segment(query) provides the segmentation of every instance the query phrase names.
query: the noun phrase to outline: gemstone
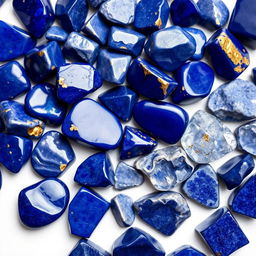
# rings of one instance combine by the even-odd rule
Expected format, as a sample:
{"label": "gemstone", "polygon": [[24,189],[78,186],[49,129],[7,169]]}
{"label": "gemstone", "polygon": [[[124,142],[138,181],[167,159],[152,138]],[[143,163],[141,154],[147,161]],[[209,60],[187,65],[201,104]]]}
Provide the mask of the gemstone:
{"label": "gemstone", "polygon": [[215,255],[228,256],[240,248],[248,244],[249,242],[247,238],[239,226],[239,225],[231,213],[227,208],[223,207],[218,210],[196,227],[196,231],[201,235],[203,239],[208,245]]}
{"label": "gemstone", "polygon": [[66,117],[63,123],[62,128],[63,133],[67,136],[71,138],[90,145],[96,147],[107,150],[110,149],[114,149],[118,147],[121,141],[123,134],[121,123],[119,121],[114,115],[98,103],[91,99],[85,99],[78,103],[71,109],[69,113]]}
{"label": "gemstone", "polygon": [[202,164],[206,164],[210,162],[215,161],[223,157],[227,154],[231,152],[235,149],[237,145],[236,140],[233,134],[230,129],[223,125],[221,121],[214,116],[204,111],[198,110],[194,115],[190,121],[186,130],[181,140],[181,145],[188,155],[194,162]]}
{"label": "gemstone", "polygon": [[33,150],[32,154],[31,159],[32,166],[36,172],[43,177],[47,178],[50,177],[57,177],[61,175],[64,171],[68,169],[68,168],[75,159],[75,155],[73,150],[70,144],[66,138],[60,133],[56,131],[50,131],[45,133],[38,142]]}
{"label": "gemstone", "polygon": [[162,100],[166,98],[174,91],[178,84],[175,80],[163,72],[159,69],[155,67],[145,60],[139,57],[134,60],[128,69],[127,78],[128,83],[134,90],[140,94],[149,98],[158,100]]}
{"label": "gemstone", "polygon": [[175,78],[178,84],[178,86],[172,95],[172,99],[174,103],[179,104],[191,104],[196,102],[206,97],[210,94],[214,81],[214,72],[211,67],[207,64],[203,62],[199,61],[192,62],[188,62],[184,64],[176,70],[175,74]]}
{"label": "gemstone", "polygon": [[47,31],[45,35],[46,39],[50,41],[56,41],[62,43],[66,41],[68,37],[68,33],[65,30],[58,26],[53,26],[51,27],[50,27]]}
{"label": "gemstone", "polygon": [[183,246],[182,246],[177,249],[172,253],[168,254],[168,256],[206,256],[206,255],[196,249],[191,246],[187,245]]}
{"label": "gemstone", "polygon": [[89,64],[81,64],[73,63],[71,64],[67,64],[58,68],[57,73],[57,95],[60,100],[69,104],[73,104],[79,101],[89,94],[93,92],[102,86],[102,80],[98,71],[94,67]]}
{"label": "gemstone", "polygon": [[68,218],[71,232],[74,235],[80,236],[85,238],[89,238],[111,205],[104,199],[100,196],[94,192],[86,188],[82,187],[75,196],[71,202],[69,206]]}
{"label": "gemstone", "polygon": [[95,8],[97,7],[105,1],[107,0],[89,0],[90,5]]}
{"label": "gemstone", "polygon": [[142,230],[137,228],[130,228],[124,232],[120,237],[115,240],[113,247],[113,256],[142,256],[140,255],[147,256],[165,256],[165,252],[163,248],[158,241],[149,234]]}
{"label": "gemstone", "polygon": [[194,55],[196,51],[196,43],[195,39],[191,35],[181,28],[177,26],[173,26],[154,32],[149,38],[144,48],[147,55],[151,60],[163,69],[170,72],[176,69],[184,63]]}
{"label": "gemstone", "polygon": [[45,179],[37,183],[23,189],[19,194],[18,202],[19,214],[21,220],[23,224],[29,227],[34,228],[45,226],[57,220],[64,212],[68,204],[69,200],[69,192],[68,188],[61,180],[54,178],[48,178],[50,179]]}
{"label": "gemstone", "polygon": [[134,108],[134,118],[137,123],[144,129],[153,135],[154,137],[159,138],[165,142],[170,144],[174,144],[178,142],[182,136],[187,126],[189,117],[186,111],[178,106],[165,102],[155,102],[144,100],[136,104]]}
{"label": "gemstone", "polygon": [[213,168],[209,165],[198,165],[193,173],[185,182],[182,187],[184,193],[190,198],[194,200],[198,203],[209,208],[218,208],[219,206],[219,185],[218,181],[217,176]]}
{"label": "gemstone", "polygon": [[33,144],[31,140],[22,137],[0,133],[0,142],[1,140],[0,149],[0,163],[13,173],[18,173],[26,162],[27,162],[31,155]]}
{"label": "gemstone", "polygon": [[81,185],[89,187],[106,187],[112,185],[114,185],[114,172],[112,164],[110,159],[107,153],[103,152],[102,152],[89,156],[85,161],[80,164],[76,172],[74,179],[74,181],[80,184]]}
{"label": "gemstone", "polygon": [[165,235],[168,236],[172,235],[185,220],[191,216],[191,213],[188,205],[184,197],[179,193],[171,191],[172,192],[153,193],[145,196],[141,198],[134,203],[134,207],[137,213],[141,219],[154,228]]}

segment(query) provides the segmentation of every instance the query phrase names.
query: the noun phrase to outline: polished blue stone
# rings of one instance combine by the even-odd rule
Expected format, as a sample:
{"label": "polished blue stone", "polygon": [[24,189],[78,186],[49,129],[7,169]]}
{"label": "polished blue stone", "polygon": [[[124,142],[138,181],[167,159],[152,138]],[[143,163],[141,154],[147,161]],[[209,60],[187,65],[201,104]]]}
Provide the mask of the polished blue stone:
{"label": "polished blue stone", "polygon": [[62,66],[58,68],[57,77],[57,87],[58,85],[57,92],[58,98],[62,101],[71,104],[73,104],[79,101],[89,94],[101,87],[103,82],[98,71],[94,67],[89,64],[73,63]]}
{"label": "polished blue stone", "polygon": [[159,138],[165,142],[170,144],[174,144],[178,142],[181,138],[186,128],[188,123],[189,117],[186,111],[179,107],[175,105],[165,102],[155,102],[144,100],[136,104],[134,108],[134,118],[137,123],[144,129],[153,135],[154,137]]}
{"label": "polished blue stone", "polygon": [[22,137],[0,133],[0,163],[4,166],[10,171],[14,173],[18,173],[26,162],[27,162],[31,155],[33,144],[31,140]]}
{"label": "polished blue stone", "polygon": [[80,236],[85,238],[89,238],[111,205],[104,199],[100,196],[94,192],[86,188],[80,188],[80,189],[72,200],[69,206],[68,218],[71,232],[74,235]]}
{"label": "polished blue stone", "polygon": [[90,5],[94,8],[96,8],[97,7],[105,1],[107,0],[89,0]]}
{"label": "polished blue stone", "polygon": [[77,169],[74,179],[74,181],[80,184],[81,185],[89,187],[106,187],[112,185],[114,185],[114,172],[112,164],[110,158],[108,154],[104,152],[100,152],[90,156],[86,160],[81,163]]}
{"label": "polished blue stone", "polygon": [[74,106],[66,117],[63,123],[62,130],[65,135],[71,138],[90,145],[95,147],[100,148],[105,150],[114,149],[118,147],[121,141],[123,134],[121,123],[119,121],[114,115],[98,103],[91,99],[85,99]]}
{"label": "polished blue stone", "polygon": [[[30,37],[28,33],[24,30],[18,27],[8,24],[3,21],[0,20],[0,44],[2,49],[0,55],[0,61],[7,61],[21,56],[25,54],[33,48],[35,47],[36,43],[36,41]],[[5,39],[8,38],[8,40]]]}
{"label": "polished blue stone", "polygon": [[204,240],[208,245],[215,255],[228,256],[242,247],[248,244],[249,242],[247,238],[239,226],[239,225],[231,213],[227,208],[223,207],[218,210],[196,227],[196,231],[201,235]]}
{"label": "polished blue stone", "polygon": [[105,106],[112,112],[120,119],[125,122],[129,121],[131,119],[134,106],[137,102],[138,101],[138,97],[136,93],[125,86],[119,86],[111,89],[103,93],[98,97],[101,103]]}
{"label": "polished blue stone", "polygon": [[196,102],[206,97],[210,94],[214,81],[214,72],[211,67],[207,64],[203,62],[199,61],[192,62],[188,62],[182,65],[175,73],[175,78],[178,84],[178,86],[172,95],[172,101],[177,104],[191,104]]}
{"label": "polished blue stone", "polygon": [[113,256],[142,256],[140,255],[147,256],[165,256],[165,252],[163,248],[158,241],[149,234],[142,230],[137,228],[130,228],[124,232],[120,237],[115,240],[113,247]]}
{"label": "polished blue stone", "polygon": [[178,85],[176,81],[172,78],[163,72],[159,69],[155,67],[145,60],[139,57],[135,59],[128,69],[127,78],[128,83],[134,90],[140,94],[149,98],[158,100],[162,100],[168,97],[175,89]]}
{"label": "polished blue stone", "polygon": [[20,218],[23,224],[29,227],[36,228],[40,227],[45,226],[57,220],[64,212],[68,204],[69,200],[69,192],[68,188],[62,181],[55,178],[48,178],[50,179],[45,179],[35,184],[25,188],[19,193],[18,203],[19,213]]}
{"label": "polished blue stone", "polygon": [[191,246],[187,245],[183,246],[182,246],[177,249],[173,252],[167,255],[168,256],[206,256],[206,255],[196,249]]}
{"label": "polished blue stone", "polygon": [[53,26],[51,27],[47,30],[47,31],[45,35],[45,38],[50,41],[56,41],[62,43],[66,41],[68,37],[68,33],[65,30],[58,26]]}

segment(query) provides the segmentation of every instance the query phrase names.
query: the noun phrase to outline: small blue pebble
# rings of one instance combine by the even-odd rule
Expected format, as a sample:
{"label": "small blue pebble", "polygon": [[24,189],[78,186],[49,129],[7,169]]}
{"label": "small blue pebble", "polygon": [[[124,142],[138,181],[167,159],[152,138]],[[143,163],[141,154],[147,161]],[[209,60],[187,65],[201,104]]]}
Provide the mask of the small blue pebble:
{"label": "small blue pebble", "polygon": [[187,245],[183,246],[182,246],[177,249],[172,253],[171,253],[166,256],[206,256],[206,255],[196,249],[191,246]]}
{"label": "small blue pebble", "polygon": [[68,37],[68,33],[65,30],[58,26],[53,26],[51,27],[50,27],[47,31],[45,35],[46,39],[50,41],[56,41],[62,43],[66,41]]}
{"label": "small blue pebble", "polygon": [[94,8],[96,8],[105,1],[107,0],[89,0],[90,5]]}

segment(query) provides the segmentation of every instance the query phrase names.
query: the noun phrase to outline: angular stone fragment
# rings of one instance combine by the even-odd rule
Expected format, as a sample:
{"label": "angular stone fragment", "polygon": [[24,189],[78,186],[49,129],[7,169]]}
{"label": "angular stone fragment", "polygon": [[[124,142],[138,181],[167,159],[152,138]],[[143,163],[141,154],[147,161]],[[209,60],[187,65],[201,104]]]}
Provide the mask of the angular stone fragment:
{"label": "angular stone fragment", "polygon": [[50,27],[47,31],[45,35],[45,38],[50,41],[56,41],[62,43],[66,41],[68,37],[68,33],[63,29],[61,27],[55,26],[51,26],[53,27]]}

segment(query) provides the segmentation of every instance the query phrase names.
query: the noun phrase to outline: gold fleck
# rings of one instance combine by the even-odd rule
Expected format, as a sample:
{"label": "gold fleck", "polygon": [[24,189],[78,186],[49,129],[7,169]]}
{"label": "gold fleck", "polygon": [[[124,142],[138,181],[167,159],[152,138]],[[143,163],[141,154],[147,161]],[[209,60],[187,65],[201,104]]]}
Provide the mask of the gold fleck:
{"label": "gold fleck", "polygon": [[146,66],[141,63],[142,64],[140,64],[143,69],[144,74],[145,76],[152,75],[152,72],[149,70],[148,69]]}
{"label": "gold fleck", "polygon": [[181,89],[183,91],[185,91],[185,87],[183,85]]}
{"label": "gold fleck", "polygon": [[43,132],[43,128],[42,127],[38,125],[39,126],[32,127],[34,128],[29,128],[28,131],[28,135],[31,136],[39,137]]}
{"label": "gold fleck", "polygon": [[164,95],[167,95],[167,91],[169,87],[169,83],[162,79],[163,78],[158,78],[158,81],[161,85],[160,89],[161,87],[162,90]]}
{"label": "gold fleck", "polygon": [[4,112],[6,113],[12,110],[10,109],[5,109]]}
{"label": "gold fleck", "polygon": [[44,54],[44,52],[43,51],[39,51],[38,54],[41,58]]}
{"label": "gold fleck", "polygon": [[162,25],[162,21],[160,17],[156,20],[155,24],[159,29]]}
{"label": "gold fleck", "polygon": [[65,82],[64,78],[60,78],[58,81],[59,85],[63,88],[67,88],[68,86],[69,85],[65,84]]}
{"label": "gold fleck", "polygon": [[126,49],[128,48],[124,46],[120,46],[120,49]]}
{"label": "gold fleck", "polygon": [[203,138],[204,141],[209,142],[210,140],[210,136],[208,134],[204,134],[202,138]]}
{"label": "gold fleck", "polygon": [[51,70],[55,70],[56,68],[56,66],[52,66],[51,69]]}
{"label": "gold fleck", "polygon": [[78,131],[78,129],[73,123],[70,128],[70,131]]}
{"label": "gold fleck", "polygon": [[216,24],[219,25],[220,25],[220,21],[218,17],[216,19]]}
{"label": "gold fleck", "polygon": [[67,165],[68,164],[60,164],[60,170],[63,171],[66,169]]}

